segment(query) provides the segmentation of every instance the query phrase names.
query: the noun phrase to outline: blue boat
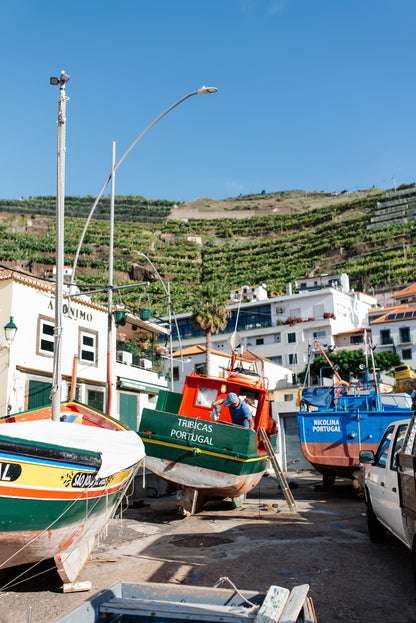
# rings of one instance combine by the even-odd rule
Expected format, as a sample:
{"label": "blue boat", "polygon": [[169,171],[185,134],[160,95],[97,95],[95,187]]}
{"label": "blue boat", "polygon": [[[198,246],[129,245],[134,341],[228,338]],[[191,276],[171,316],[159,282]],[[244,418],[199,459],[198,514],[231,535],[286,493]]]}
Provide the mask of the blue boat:
{"label": "blue boat", "polygon": [[[316,345],[332,370],[335,382],[332,386],[302,387],[298,402],[300,408],[297,417],[302,453],[315,469],[323,475],[323,485],[332,485],[336,477],[353,478],[355,488],[360,488],[359,456],[360,450],[371,450],[375,452],[382,435],[387,426],[395,420],[410,418],[413,414],[411,396],[406,393],[385,393],[379,391],[379,382],[370,379],[368,364],[368,355],[366,355],[366,365],[359,366],[365,371],[365,380],[350,384],[343,380],[324,350],[325,346],[330,353],[334,348],[315,339],[311,349],[304,382],[310,378],[310,367]],[[377,379],[372,348],[370,348],[373,378]]]}
{"label": "blue boat", "polygon": [[314,468],[323,475],[324,486],[332,484],[336,476],[353,478],[359,462],[359,453],[362,449],[375,451],[385,429],[393,421],[412,417],[412,399],[408,393],[379,393],[376,382],[368,380],[362,384],[349,385],[345,383],[328,387],[309,387],[301,389],[300,408],[297,417],[302,453]]}

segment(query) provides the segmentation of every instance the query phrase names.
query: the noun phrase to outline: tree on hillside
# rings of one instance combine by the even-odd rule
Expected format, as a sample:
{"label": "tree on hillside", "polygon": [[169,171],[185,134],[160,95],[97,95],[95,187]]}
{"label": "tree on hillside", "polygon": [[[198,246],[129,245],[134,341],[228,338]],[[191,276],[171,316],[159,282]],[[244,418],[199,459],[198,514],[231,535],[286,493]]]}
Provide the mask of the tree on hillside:
{"label": "tree on hillside", "polygon": [[[336,353],[327,353],[328,357],[338,372],[342,379],[348,382],[350,381],[350,373],[357,378],[362,378],[363,374],[363,369],[361,366],[365,365],[366,361],[363,349],[359,349],[349,351],[343,350]],[[375,353],[374,358],[375,368],[381,371],[388,371],[400,364],[400,357],[397,353],[387,352]],[[333,373],[330,369],[327,361],[323,356],[319,356],[311,363],[310,370],[311,375],[326,377],[331,377]],[[369,358],[370,372],[371,370],[371,358]],[[302,375],[306,375],[306,367]]]}
{"label": "tree on hillside", "polygon": [[209,282],[200,286],[195,293],[193,299],[193,303],[192,322],[194,327],[205,333],[206,339],[206,373],[210,375],[210,362],[211,336],[213,332],[218,333],[219,330],[225,328],[227,320],[227,302],[229,299],[229,293],[220,285]]}

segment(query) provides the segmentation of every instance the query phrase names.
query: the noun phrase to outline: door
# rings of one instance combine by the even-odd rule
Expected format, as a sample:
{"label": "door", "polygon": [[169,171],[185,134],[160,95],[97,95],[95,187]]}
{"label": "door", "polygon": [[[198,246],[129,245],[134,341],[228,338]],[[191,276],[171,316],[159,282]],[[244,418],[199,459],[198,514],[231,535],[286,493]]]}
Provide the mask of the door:
{"label": "door", "polygon": [[120,421],[134,431],[137,431],[138,428],[137,423],[137,395],[134,394],[120,393]]}
{"label": "door", "polygon": [[296,414],[292,415],[287,415],[281,416],[280,421],[283,420],[286,462],[286,471],[309,470],[313,469],[310,463],[305,458],[302,452],[300,443],[299,430]]}
{"label": "door", "polygon": [[380,520],[384,524],[400,539],[404,539],[404,529],[399,494],[397,469],[396,454],[403,444],[404,437],[408,424],[407,422],[398,426],[390,425],[386,430],[381,441],[375,457],[375,462],[369,469],[369,479],[367,483],[370,494],[371,504],[376,515]]}
{"label": "door", "polygon": [[29,382],[28,409],[29,410],[34,409],[49,405],[52,403],[50,393],[51,393],[52,385],[51,383],[39,381],[31,380]]}
{"label": "door", "polygon": [[384,483],[384,502],[389,524],[393,533],[400,538],[404,539],[404,525],[402,512],[400,504],[400,498],[398,482],[397,463],[397,453],[401,448],[403,444],[406,431],[408,427],[408,423],[397,426],[394,437],[390,455],[388,468],[386,471]]}

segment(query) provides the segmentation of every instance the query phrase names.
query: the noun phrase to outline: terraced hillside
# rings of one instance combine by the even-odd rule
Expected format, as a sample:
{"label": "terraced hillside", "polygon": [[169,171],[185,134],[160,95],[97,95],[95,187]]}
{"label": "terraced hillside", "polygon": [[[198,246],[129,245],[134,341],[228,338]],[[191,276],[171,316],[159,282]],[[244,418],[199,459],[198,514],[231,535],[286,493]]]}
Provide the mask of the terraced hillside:
{"label": "terraced hillside", "polygon": [[[120,285],[154,278],[154,273],[141,253],[147,255],[157,268],[163,279],[171,282],[172,297],[176,313],[189,309],[190,295],[196,285],[204,281],[221,281],[230,289],[266,282],[269,295],[284,294],[286,282],[305,275],[344,271],[349,274],[352,287],[365,290],[389,284],[401,284],[414,280],[416,251],[413,224],[404,224],[373,231],[366,230],[382,192],[372,189],[351,196],[345,195],[332,198],[327,194],[316,193],[306,201],[305,193],[299,197],[306,203],[293,205],[296,191],[286,194],[286,202],[275,197],[280,194],[251,196],[243,204],[269,205],[267,212],[257,216],[258,207],[248,209],[246,218],[233,218],[229,199],[221,209],[221,202],[215,202],[217,211],[223,209],[222,218],[192,218],[192,205],[187,205],[188,215],[181,220],[174,218],[183,207],[168,201],[162,206],[150,201],[146,205],[146,214],[140,215],[140,205],[123,197],[116,200],[116,213],[123,218],[115,222],[114,282]],[[36,274],[51,275],[55,259],[55,218],[49,213],[37,213],[35,204],[30,211],[10,212],[4,202],[0,202],[0,263],[25,269],[29,267]],[[102,219],[109,213],[102,210],[100,219],[91,220],[78,262],[77,279],[79,284],[87,286],[103,285],[107,282],[109,222]],[[166,300],[160,283],[156,280],[150,284],[144,295],[142,287],[123,295],[123,301],[137,307],[149,295],[153,309],[162,314],[166,313]],[[71,266],[85,220],[77,214],[65,217],[65,263]],[[145,218],[149,221],[127,220],[128,214],[119,212],[120,206],[129,205],[136,219]],[[84,207],[93,205],[93,198],[83,198]],[[66,214],[71,215],[71,202],[66,199]],[[234,202],[241,206],[241,197]],[[288,210],[287,201],[293,202]]]}

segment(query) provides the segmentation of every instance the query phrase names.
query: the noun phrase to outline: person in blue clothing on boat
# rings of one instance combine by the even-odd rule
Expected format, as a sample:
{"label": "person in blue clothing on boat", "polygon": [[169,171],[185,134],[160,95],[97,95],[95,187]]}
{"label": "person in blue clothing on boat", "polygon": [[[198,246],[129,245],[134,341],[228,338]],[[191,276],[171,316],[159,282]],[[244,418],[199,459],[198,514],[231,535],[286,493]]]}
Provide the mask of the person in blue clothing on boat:
{"label": "person in blue clothing on boat", "polygon": [[212,407],[223,404],[224,406],[229,407],[232,423],[248,429],[254,429],[254,422],[249,405],[238,397],[234,392],[230,392],[225,398],[219,398],[212,403]]}

